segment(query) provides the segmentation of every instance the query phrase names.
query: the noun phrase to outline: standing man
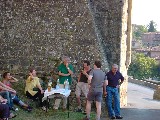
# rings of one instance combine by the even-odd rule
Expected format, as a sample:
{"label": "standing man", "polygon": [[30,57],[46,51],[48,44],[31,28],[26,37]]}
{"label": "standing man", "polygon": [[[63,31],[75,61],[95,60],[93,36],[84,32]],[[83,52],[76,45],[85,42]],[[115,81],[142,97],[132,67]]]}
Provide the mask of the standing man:
{"label": "standing man", "polygon": [[[114,64],[112,66],[112,70],[107,73],[106,75],[108,83],[107,87],[106,88],[107,90],[106,90],[104,89],[105,94],[107,94],[107,95],[106,104],[108,105],[108,109],[109,117],[112,119],[121,119],[124,117],[120,116],[120,97],[118,89],[121,84],[123,83],[124,79],[124,78],[120,72],[118,70],[118,65]],[[112,106],[113,108],[112,103],[113,101],[112,100],[114,99],[114,110],[113,110]],[[107,91],[107,93],[105,92]],[[112,98],[113,96],[113,99]]]}
{"label": "standing man", "polygon": [[89,72],[91,71],[90,66],[90,62],[86,60],[83,62],[83,69],[80,74],[78,78],[78,82],[76,86],[76,90],[75,93],[77,98],[78,108],[76,111],[77,112],[82,112],[81,103],[80,99],[81,91],[82,91],[85,96],[87,102],[87,95],[89,90],[88,87],[88,82]]}
{"label": "standing man", "polygon": [[[66,56],[65,55],[62,59],[63,63],[61,63],[58,67],[59,83],[60,83],[59,86],[61,88],[65,88],[64,81],[68,79],[69,83],[69,85],[71,85],[72,79],[71,75],[73,74],[73,66],[68,62],[70,62],[70,58]],[[59,105],[61,101],[61,99],[56,99],[55,102],[54,108],[56,111],[59,107]],[[66,96],[63,100],[63,110],[67,109],[66,108],[67,103],[67,99]]]}
{"label": "standing man", "polygon": [[94,69],[89,73],[88,81],[89,87],[89,91],[87,97],[87,103],[86,107],[87,115],[84,119],[85,120],[90,120],[91,103],[94,99],[96,101],[96,105],[97,111],[96,120],[100,120],[101,110],[101,104],[103,92],[103,86],[104,88],[107,84],[107,80],[105,74],[101,69],[101,62],[99,61],[95,61],[94,65]]}

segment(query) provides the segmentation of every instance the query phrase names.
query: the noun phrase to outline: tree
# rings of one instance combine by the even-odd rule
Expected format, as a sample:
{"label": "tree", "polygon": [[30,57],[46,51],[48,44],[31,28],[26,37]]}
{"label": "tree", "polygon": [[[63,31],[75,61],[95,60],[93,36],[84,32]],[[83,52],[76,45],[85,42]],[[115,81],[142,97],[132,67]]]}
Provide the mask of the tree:
{"label": "tree", "polygon": [[146,27],[147,26],[141,25],[135,25],[133,28],[133,39],[137,40],[141,39],[143,33],[146,33],[148,31]]}
{"label": "tree", "polygon": [[158,63],[155,59],[148,57],[147,57],[143,54],[138,53],[134,53],[134,55],[132,52],[133,57],[132,55],[132,61],[128,71],[129,75],[130,75],[137,79],[142,79],[151,78],[158,77]]}
{"label": "tree", "polygon": [[157,24],[152,20],[152,22],[151,20],[148,26],[148,32],[156,32],[157,31],[156,26],[157,28]]}

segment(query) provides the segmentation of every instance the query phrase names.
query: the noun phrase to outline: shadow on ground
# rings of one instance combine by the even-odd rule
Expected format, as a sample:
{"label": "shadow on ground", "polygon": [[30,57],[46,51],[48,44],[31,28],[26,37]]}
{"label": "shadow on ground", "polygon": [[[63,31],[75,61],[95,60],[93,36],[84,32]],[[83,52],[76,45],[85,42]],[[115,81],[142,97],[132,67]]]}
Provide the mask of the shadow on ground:
{"label": "shadow on ground", "polygon": [[144,109],[130,108],[124,108],[121,110],[121,114],[125,117],[124,118],[123,120],[160,120],[160,110],[158,109]]}

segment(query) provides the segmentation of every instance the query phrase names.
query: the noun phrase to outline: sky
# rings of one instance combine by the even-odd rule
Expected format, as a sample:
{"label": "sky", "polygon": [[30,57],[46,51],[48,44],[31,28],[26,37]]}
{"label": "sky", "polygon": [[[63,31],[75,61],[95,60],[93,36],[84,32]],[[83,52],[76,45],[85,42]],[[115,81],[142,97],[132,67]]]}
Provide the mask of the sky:
{"label": "sky", "polygon": [[149,23],[152,19],[155,23],[156,21],[158,31],[160,31],[160,0],[132,0],[133,3],[132,8],[132,24],[145,25],[149,24]]}

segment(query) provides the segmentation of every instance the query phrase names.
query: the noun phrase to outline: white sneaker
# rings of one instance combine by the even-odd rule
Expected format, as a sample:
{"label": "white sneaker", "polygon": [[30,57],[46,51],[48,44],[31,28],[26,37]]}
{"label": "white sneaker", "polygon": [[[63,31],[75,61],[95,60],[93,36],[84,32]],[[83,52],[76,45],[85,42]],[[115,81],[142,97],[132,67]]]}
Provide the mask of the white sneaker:
{"label": "white sneaker", "polygon": [[46,107],[44,105],[42,108],[43,111],[46,111]]}

